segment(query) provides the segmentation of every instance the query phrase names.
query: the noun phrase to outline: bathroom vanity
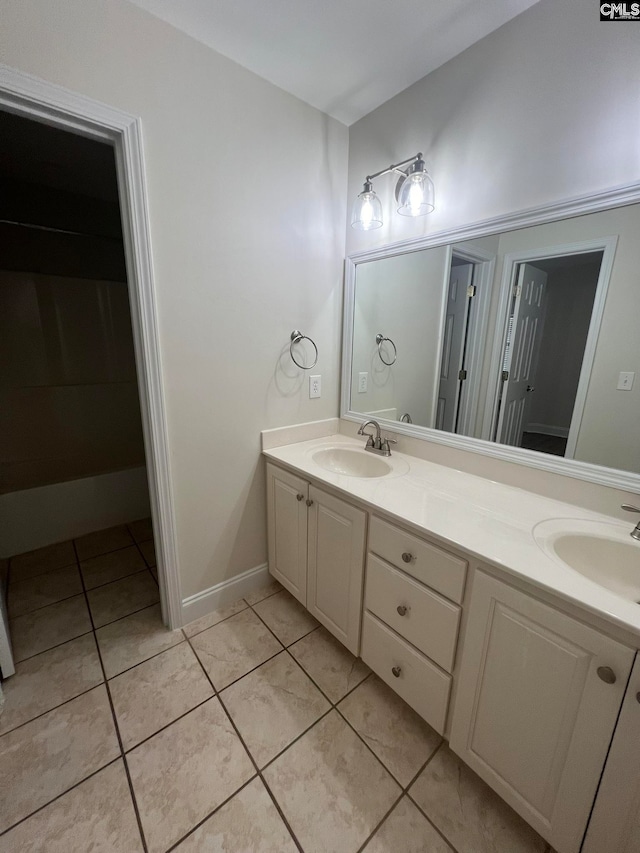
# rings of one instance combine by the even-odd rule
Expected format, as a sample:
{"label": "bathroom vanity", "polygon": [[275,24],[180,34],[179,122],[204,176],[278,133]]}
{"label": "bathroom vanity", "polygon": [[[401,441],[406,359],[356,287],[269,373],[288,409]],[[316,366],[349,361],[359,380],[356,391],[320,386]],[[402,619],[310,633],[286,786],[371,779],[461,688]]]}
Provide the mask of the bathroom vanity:
{"label": "bathroom vanity", "polygon": [[637,769],[640,758],[640,665],[635,660],[640,641],[640,606],[583,575],[558,557],[563,530],[587,537],[592,529],[623,544],[631,527],[593,512],[400,453],[382,460],[364,452],[363,443],[341,434],[264,449],[267,460],[269,571],[346,647],[361,658],[438,732],[448,738],[452,749],[560,853],[628,853],[640,849],[640,784]]}

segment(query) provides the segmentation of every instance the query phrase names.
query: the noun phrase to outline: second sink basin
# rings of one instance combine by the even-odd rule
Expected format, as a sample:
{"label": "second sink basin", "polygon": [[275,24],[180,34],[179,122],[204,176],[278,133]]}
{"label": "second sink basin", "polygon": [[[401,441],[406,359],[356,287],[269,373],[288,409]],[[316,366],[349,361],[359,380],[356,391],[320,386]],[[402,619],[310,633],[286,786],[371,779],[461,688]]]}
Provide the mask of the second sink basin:
{"label": "second sink basin", "polygon": [[328,447],[315,451],[312,455],[313,461],[321,467],[330,472],[358,478],[378,478],[390,475],[406,473],[408,466],[405,462],[394,457],[381,457],[360,449],[343,447]]}
{"label": "second sink basin", "polygon": [[640,543],[630,538],[631,525],[602,522],[593,522],[576,519],[553,519],[541,523],[534,528],[534,536],[539,545],[551,557],[625,599],[640,603]]}

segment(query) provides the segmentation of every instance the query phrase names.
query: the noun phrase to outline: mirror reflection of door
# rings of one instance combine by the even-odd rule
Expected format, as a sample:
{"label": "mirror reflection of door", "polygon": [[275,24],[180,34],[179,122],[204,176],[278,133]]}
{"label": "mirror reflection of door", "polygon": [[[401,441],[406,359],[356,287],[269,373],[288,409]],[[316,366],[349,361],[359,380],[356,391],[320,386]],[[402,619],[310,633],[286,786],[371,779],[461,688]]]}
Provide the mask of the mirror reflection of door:
{"label": "mirror reflection of door", "polygon": [[456,433],[461,398],[462,384],[465,379],[465,357],[470,311],[470,301],[474,294],[473,276],[474,272],[474,265],[453,256],[451,265],[445,313],[440,362],[440,372],[435,424],[435,428]]}
{"label": "mirror reflection of door", "polygon": [[495,434],[500,443],[572,458],[575,442],[569,439],[579,426],[582,407],[576,400],[602,258],[601,251],[583,254],[560,256],[517,265],[503,364],[503,381]]}

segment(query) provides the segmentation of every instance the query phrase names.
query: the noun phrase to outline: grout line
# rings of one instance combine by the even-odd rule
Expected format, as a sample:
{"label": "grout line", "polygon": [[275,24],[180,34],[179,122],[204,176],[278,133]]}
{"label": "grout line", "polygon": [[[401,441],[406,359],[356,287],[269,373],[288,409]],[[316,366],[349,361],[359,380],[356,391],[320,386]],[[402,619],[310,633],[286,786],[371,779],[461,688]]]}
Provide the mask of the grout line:
{"label": "grout line", "polygon": [[[290,834],[300,853],[304,852],[281,808],[263,776],[262,773],[255,760],[226,706],[221,698],[220,693],[216,691],[216,696],[223,710],[253,765],[258,776],[261,780],[273,802],[279,814]],[[216,689],[206,669],[198,657],[198,660],[206,677],[214,690]],[[191,646],[190,639],[188,642],[195,654],[195,649]]]}
{"label": "grout line", "polygon": [[[252,609],[247,604],[245,607],[226,616],[213,624],[190,635],[187,635],[185,629],[195,622],[200,620],[196,619],[181,628],[182,631],[187,639],[191,639],[223,623],[248,609]],[[233,606],[233,604],[238,602],[232,602],[231,604],[223,606],[220,610]],[[244,599],[238,599],[238,601],[244,601]],[[206,614],[210,616],[214,614]],[[207,618],[206,617],[199,617],[201,618]]]}
{"label": "grout line", "polygon": [[[92,590],[100,589],[111,584],[128,578],[138,574],[142,574],[144,572],[149,570],[145,563],[142,568],[135,569],[128,573],[90,587],[85,587],[88,593],[94,591]],[[82,574],[83,584],[85,580]]]}
{"label": "grout line", "polygon": [[[124,749],[111,693],[105,670],[99,645],[97,641],[96,630],[94,621],[89,604],[88,596],[84,581],[82,577],[82,583],[87,607],[92,627],[104,680],[107,695],[112,715],[113,723],[128,784],[132,803],[140,835],[144,853],[148,853],[148,849],[136,798]],[[75,541],[74,539],[73,545],[76,556],[78,556]]]}
{"label": "grout line", "polygon": [[[123,619],[133,615],[158,604],[159,600],[145,605],[121,616],[106,623],[100,625],[94,628],[96,632]],[[93,618],[91,615],[92,622],[93,624]],[[90,593],[93,590],[89,590]]]}
{"label": "grout line", "polygon": [[297,638],[287,645],[277,635],[260,614],[253,606],[249,605],[249,607],[254,614],[258,617],[263,624],[283,647],[283,648],[288,649],[288,647],[293,645],[308,636],[322,626],[319,624],[303,635]]}
{"label": "grout line", "polygon": [[56,604],[59,604],[70,599],[82,594],[82,589],[79,592],[75,592],[62,598],[56,600],[15,615],[7,614],[10,622],[16,619],[18,619],[24,616],[30,616]]}
{"label": "grout line", "polygon": [[[439,835],[449,846],[454,853],[456,853],[456,849],[451,841],[446,836],[443,832],[429,816],[416,800],[407,788],[406,795],[418,810]],[[421,771],[421,774],[428,764],[432,761],[435,756],[442,748],[446,746],[446,742],[444,738],[438,747],[431,756]],[[412,786],[415,782],[415,778],[411,784]]]}
{"label": "grout line", "polygon": [[[105,551],[101,551],[81,558],[78,554],[76,544],[77,540],[84,537],[78,537],[75,539],[70,540],[73,544],[74,550],[79,564],[107,554],[111,554],[129,547],[135,544],[135,540],[132,537],[132,542],[125,545],[119,546],[116,548],[111,548]],[[103,531],[95,531],[99,533]],[[86,535],[92,535],[91,533]]]}
{"label": "grout line", "polygon": [[93,771],[81,780],[72,785],[64,791],[58,794],[48,801],[0,832],[0,838],[18,826],[45,809],[50,805],[63,797],[96,775],[117,762],[122,760],[122,756],[120,755],[105,764],[97,770]]}
{"label": "grout line", "polygon": [[[35,579],[72,566],[77,566],[77,562],[67,563],[63,565],[39,571],[35,574],[27,578],[19,578],[19,571],[12,567],[13,556],[7,560],[9,560],[9,567],[7,575],[7,588],[9,588],[12,584],[24,582]],[[13,578],[14,573],[16,573],[16,578]],[[64,540],[68,542],[72,540]]]}
{"label": "grout line", "polygon": [[392,805],[365,840],[363,844],[357,849],[356,853],[362,853],[373,838],[405,796],[404,791],[401,791],[399,796],[393,803]]}
{"label": "grout line", "polygon": [[[89,630],[56,644],[19,660],[14,661],[17,668],[17,665],[33,659],[38,656],[68,643],[83,636],[93,633],[93,629],[91,627]],[[82,593],[78,594],[82,596]]]}
{"label": "grout line", "polygon": [[185,642],[184,638],[173,645],[154,653],[153,654],[122,670],[107,677],[107,681],[112,681],[119,677],[119,676],[129,672],[139,666],[165,653],[166,652],[176,648],[180,645]]}
{"label": "grout line", "polygon": [[216,697],[215,690],[213,694],[195,705],[187,711],[181,714],[156,730],[154,732],[132,746],[125,749],[123,744],[124,755],[128,755],[142,745],[146,743],[160,733],[171,727],[175,723],[182,719],[200,707]]}

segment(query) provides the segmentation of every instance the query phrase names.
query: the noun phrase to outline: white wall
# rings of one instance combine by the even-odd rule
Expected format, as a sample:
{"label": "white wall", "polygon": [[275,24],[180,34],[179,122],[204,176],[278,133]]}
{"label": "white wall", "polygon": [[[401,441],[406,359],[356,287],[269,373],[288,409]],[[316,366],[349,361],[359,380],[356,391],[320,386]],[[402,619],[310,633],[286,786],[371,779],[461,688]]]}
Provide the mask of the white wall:
{"label": "white wall", "polygon": [[637,26],[619,24],[616,28],[600,22],[596,3],[579,0],[543,0],[352,126],[350,130],[348,204],[352,204],[366,175],[422,150],[436,187],[436,211],[415,221],[396,214],[392,203],[394,179],[389,175],[374,182],[386,210],[386,225],[372,232],[357,232],[347,226],[348,253],[415,237],[614,186],[640,180],[640,112],[637,107],[637,92],[631,81],[640,79],[640,53]]}
{"label": "white wall", "polygon": [[[0,33],[0,56],[7,64],[141,117],[148,184],[152,248],[159,315],[162,368],[168,412],[171,469],[177,516],[177,548],[183,598],[187,597],[266,561],[264,491],[258,436],[261,429],[333,416],[337,413],[347,145],[347,128],[123,0],[4,0]],[[314,337],[320,351],[317,370],[322,376],[323,397],[309,401],[307,377],[293,369],[284,348],[294,327]]]}

